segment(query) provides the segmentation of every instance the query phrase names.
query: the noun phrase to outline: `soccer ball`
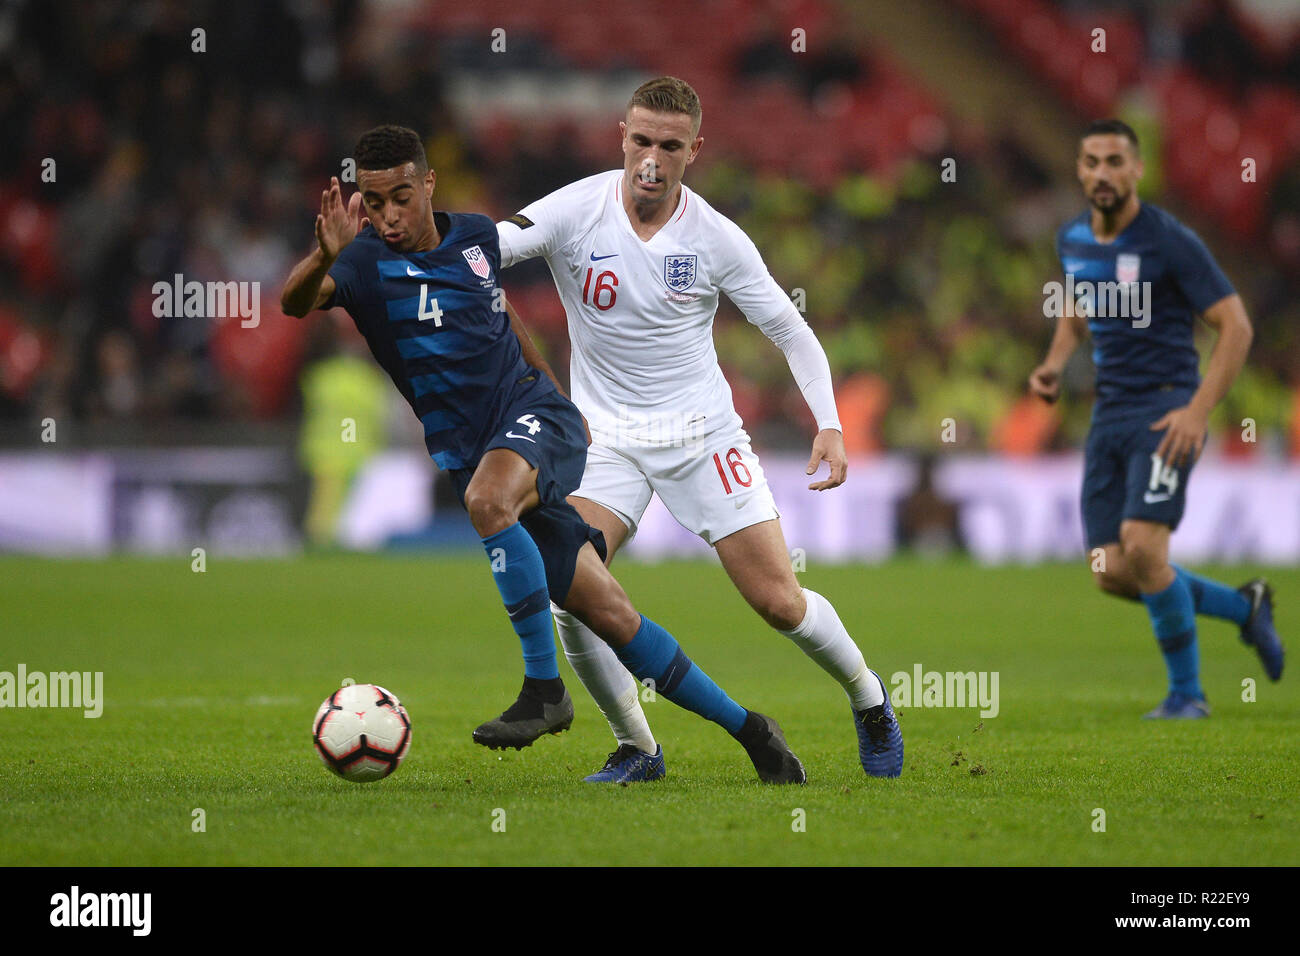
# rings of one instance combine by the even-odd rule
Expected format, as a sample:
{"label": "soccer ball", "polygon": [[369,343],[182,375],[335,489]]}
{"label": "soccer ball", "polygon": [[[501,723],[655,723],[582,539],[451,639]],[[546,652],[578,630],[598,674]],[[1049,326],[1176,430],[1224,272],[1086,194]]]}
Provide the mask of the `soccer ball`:
{"label": "soccer ball", "polygon": [[371,684],[352,684],[340,688],[324,701],[314,718],[312,731],[315,748],[326,765],[341,777],[354,782],[371,782],[390,775],[400,764],[409,750],[411,735],[409,715],[394,694],[379,686]]}

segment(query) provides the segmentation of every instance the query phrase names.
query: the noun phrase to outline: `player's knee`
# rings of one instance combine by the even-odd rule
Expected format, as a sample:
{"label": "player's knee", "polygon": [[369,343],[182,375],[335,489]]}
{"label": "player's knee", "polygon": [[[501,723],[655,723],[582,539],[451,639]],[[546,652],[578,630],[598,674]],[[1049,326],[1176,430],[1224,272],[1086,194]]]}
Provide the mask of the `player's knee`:
{"label": "player's knee", "polygon": [[573,613],[600,638],[616,647],[625,645],[632,640],[640,626],[640,616],[626,599],[622,601],[600,602]]}
{"label": "player's knee", "polygon": [[472,524],[481,537],[486,537],[506,529],[518,520],[515,510],[502,496],[491,489],[480,489],[472,486],[465,494],[465,505]]}
{"label": "player's knee", "polygon": [[794,590],[765,593],[751,603],[757,613],[773,628],[780,631],[788,631],[797,628],[802,622],[806,612],[806,603],[800,588]]}
{"label": "player's knee", "polygon": [[629,642],[640,628],[640,616],[621,587],[610,577],[607,582],[613,587],[585,588],[580,594],[571,590],[563,610],[571,614],[604,641],[615,646],[621,646]]}
{"label": "player's knee", "polygon": [[1139,543],[1125,550],[1125,559],[1131,570],[1135,586],[1141,590],[1149,590],[1157,585],[1166,575],[1167,559],[1162,549],[1150,547],[1143,543]]}
{"label": "player's knee", "polygon": [[1135,597],[1138,592],[1137,586],[1128,574],[1121,574],[1111,571],[1093,571],[1094,582],[1101,591],[1108,594],[1121,597]]}

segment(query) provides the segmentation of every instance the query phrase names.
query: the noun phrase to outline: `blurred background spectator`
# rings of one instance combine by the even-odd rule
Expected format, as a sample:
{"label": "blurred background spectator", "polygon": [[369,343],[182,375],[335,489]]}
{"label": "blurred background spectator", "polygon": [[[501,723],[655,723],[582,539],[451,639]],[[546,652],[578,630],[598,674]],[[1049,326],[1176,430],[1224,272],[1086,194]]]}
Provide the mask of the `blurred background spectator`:
{"label": "blurred background spectator", "polygon": [[[831,360],[851,452],[938,448],[942,420],[955,419],[958,446],[1024,455],[1078,444],[1086,428],[1091,369],[1085,349],[1067,371],[1073,400],[1053,409],[1026,399],[1024,381],[1050,339],[1041,286],[1058,275],[1054,230],[1083,206],[1071,164],[1075,133],[1092,117],[1119,112],[1142,130],[1149,171],[1144,193],[1199,229],[1243,295],[1258,331],[1249,365],[1212,424],[1219,442],[1245,455],[1235,422],[1253,417],[1264,445],[1300,455],[1300,17],[1291,5],[1245,0],[1142,1],[932,0],[908,6],[921,27],[984,54],[979,76],[947,58],[933,66],[877,24],[878,3],[837,0],[663,0],[648,19],[636,4],[268,0],[42,2],[8,3],[0,18],[0,442],[29,446],[33,424],[48,416],[73,419],[82,443],[238,429],[296,429],[300,414],[325,416],[327,383],[361,380],[343,365],[307,365],[307,338],[323,318],[285,319],[276,308],[281,280],[310,244],[320,193],[366,127],[397,121],[424,133],[438,178],[437,207],[505,216],[566,182],[621,164],[616,122],[638,81],[666,71],[692,81],[703,98],[705,147],[686,181],[750,233],[780,284],[802,300]],[[762,447],[804,448],[812,422],[780,354],[727,304],[718,315],[715,343],[739,410]],[[157,317],[152,287],[181,274],[189,282],[260,282],[260,326],[209,316]],[[565,319],[544,264],[511,270],[504,284],[549,358],[566,365]],[[1002,80],[1038,87],[1049,109],[991,122],[964,106],[969,88]],[[303,453],[318,477],[324,472],[308,426]],[[1106,51],[1095,52],[1095,29],[1105,29]]]}

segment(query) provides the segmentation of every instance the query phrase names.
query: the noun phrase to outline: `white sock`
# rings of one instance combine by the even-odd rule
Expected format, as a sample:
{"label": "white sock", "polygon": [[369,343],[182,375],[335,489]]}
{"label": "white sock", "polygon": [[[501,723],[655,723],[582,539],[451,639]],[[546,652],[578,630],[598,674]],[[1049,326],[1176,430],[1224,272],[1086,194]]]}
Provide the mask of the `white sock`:
{"label": "white sock", "polygon": [[657,746],[639,701],[640,685],[618,659],[613,649],[571,614],[552,604],[551,609],[566,657],[583,685],[594,700],[620,744],[629,744],[646,753],[655,754]]}
{"label": "white sock", "polygon": [[854,710],[861,710],[882,704],[885,699],[881,683],[871,676],[861,651],[846,630],[832,605],[821,595],[806,588],[802,590],[808,604],[804,620],[793,630],[780,632],[792,640],[806,654],[842,685],[850,697]]}

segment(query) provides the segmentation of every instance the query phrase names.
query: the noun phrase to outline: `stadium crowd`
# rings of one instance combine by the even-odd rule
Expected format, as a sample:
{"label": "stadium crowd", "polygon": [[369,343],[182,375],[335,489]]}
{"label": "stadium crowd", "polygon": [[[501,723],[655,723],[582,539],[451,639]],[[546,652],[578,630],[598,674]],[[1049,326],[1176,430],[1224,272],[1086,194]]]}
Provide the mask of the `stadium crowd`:
{"label": "stadium crowd", "polygon": [[[288,267],[308,248],[319,195],[363,129],[396,121],[426,133],[441,207],[505,216],[560,185],[619,163],[613,116],[559,115],[533,124],[518,116],[468,116],[453,104],[451,73],[491,83],[503,66],[469,20],[455,34],[409,4],[257,2],[79,4],[53,1],[8,5],[0,17],[0,220],[0,423],[67,417],[87,422],[140,421],[163,427],[181,420],[277,420],[293,417],[315,324],[281,317],[275,300]],[[1087,401],[1051,409],[1026,399],[1024,381],[1050,335],[1041,288],[1060,271],[1052,250],[1056,227],[1082,207],[1072,170],[1043,168],[1010,130],[979,129],[957,121],[881,50],[840,47],[802,58],[790,51],[781,19],[756,18],[701,76],[706,146],[686,182],[750,233],[781,285],[799,296],[832,361],[850,451],[937,446],[943,419],[956,420],[960,445],[1026,453],[1078,443],[1087,428]],[[1215,428],[1249,414],[1274,444],[1300,455],[1300,340],[1300,174],[1294,165],[1271,186],[1267,216],[1247,248],[1270,265],[1241,289],[1257,326],[1257,345]],[[729,305],[720,310],[715,340],[742,416],[763,442],[802,446],[810,419],[780,354]],[[154,283],[188,280],[260,283],[261,325],[156,313]],[[504,283],[550,356],[564,365],[564,317],[544,266],[508,273]],[[518,65],[547,75],[587,68],[554,45],[544,16],[515,43]],[[844,128],[873,90],[892,103],[911,104],[889,148]],[[763,123],[801,114],[825,131],[812,142],[755,143]],[[1205,60],[1217,83],[1249,83],[1239,56]],[[1075,394],[1087,394],[1091,370],[1084,355],[1070,369]],[[1182,39],[1193,62],[1206,30],[1198,20]],[[1148,198],[1187,210],[1196,197],[1157,194]],[[651,74],[660,65],[635,57],[617,66]],[[717,100],[719,90],[764,108],[748,110]],[[941,161],[955,159],[953,181],[940,178]],[[815,13],[835,12],[831,0],[817,0]],[[1229,244],[1210,230],[1212,249]]]}

